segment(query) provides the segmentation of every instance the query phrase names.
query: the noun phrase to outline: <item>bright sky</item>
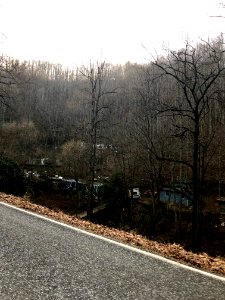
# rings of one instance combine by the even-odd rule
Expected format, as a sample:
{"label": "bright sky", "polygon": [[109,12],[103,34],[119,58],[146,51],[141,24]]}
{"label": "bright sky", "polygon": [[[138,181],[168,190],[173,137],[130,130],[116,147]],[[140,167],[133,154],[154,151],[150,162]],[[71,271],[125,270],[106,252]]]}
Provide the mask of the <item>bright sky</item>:
{"label": "bright sky", "polygon": [[225,15],[225,9],[218,4],[223,0],[111,0],[0,0],[0,52],[16,58],[30,60],[46,60],[50,62],[57,63],[71,67],[97,60],[105,60],[112,63],[143,62],[150,58],[150,53],[159,52],[164,44],[174,50],[183,46],[188,36],[190,41],[195,41],[199,38],[215,37],[225,30],[225,18],[212,18],[211,15]]}

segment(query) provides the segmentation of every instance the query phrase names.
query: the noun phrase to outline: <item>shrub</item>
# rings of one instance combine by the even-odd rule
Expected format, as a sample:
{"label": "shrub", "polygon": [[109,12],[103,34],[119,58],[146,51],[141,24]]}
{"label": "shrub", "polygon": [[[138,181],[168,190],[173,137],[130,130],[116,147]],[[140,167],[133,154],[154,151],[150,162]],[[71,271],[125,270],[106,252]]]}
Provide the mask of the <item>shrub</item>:
{"label": "shrub", "polygon": [[0,157],[0,191],[3,192],[19,196],[23,195],[25,192],[25,184],[23,172],[17,164],[17,163],[9,159],[4,157]]}

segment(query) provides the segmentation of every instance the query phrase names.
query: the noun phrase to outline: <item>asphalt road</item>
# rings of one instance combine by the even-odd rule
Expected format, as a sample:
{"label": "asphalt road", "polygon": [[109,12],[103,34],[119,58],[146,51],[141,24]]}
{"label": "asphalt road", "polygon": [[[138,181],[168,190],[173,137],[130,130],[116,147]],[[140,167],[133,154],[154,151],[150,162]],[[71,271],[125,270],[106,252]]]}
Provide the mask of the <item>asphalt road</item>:
{"label": "asphalt road", "polygon": [[80,299],[96,299],[105,300],[116,299],[121,300],[130,299],[169,299],[173,300],[190,299],[213,299],[218,300],[225,299],[225,280],[216,276],[206,275],[202,272],[197,272],[160,258],[156,258],[143,252],[115,243],[106,240],[60,224],[10,207],[0,203],[0,300],[9,300]]}

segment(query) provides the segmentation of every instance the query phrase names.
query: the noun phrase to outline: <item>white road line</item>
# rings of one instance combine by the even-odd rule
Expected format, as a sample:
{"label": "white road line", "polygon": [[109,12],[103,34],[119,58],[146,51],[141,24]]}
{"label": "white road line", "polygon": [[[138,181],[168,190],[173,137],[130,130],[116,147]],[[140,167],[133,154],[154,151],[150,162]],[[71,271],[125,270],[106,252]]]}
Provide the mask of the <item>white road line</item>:
{"label": "white road line", "polygon": [[162,256],[133,247],[110,239],[103,236],[98,235],[82,229],[54,220],[49,217],[44,216],[30,211],[25,209],[19,208],[13,205],[3,202],[0,201],[0,204],[7,206],[14,209],[25,213],[39,218],[48,221],[65,227],[90,236],[97,238],[124,248],[133,251],[159,260],[178,267],[201,274],[205,276],[225,282],[225,277],[224,277],[207,272],[178,262],[169,259]]}

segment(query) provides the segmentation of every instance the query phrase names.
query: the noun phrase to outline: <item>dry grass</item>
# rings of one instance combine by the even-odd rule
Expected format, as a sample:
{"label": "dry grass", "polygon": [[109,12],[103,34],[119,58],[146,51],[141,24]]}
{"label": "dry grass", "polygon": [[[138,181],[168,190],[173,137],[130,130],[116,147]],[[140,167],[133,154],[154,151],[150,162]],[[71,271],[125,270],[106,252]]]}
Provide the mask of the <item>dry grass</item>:
{"label": "dry grass", "polygon": [[66,214],[61,211],[56,211],[43,206],[31,203],[28,199],[0,193],[0,201],[4,202],[9,203],[18,207],[32,211],[49,217],[55,220],[57,220],[95,233],[133,246],[138,247],[144,250],[153,252],[174,260],[215,273],[222,275],[225,275],[225,257],[212,257],[205,253],[200,253],[196,254],[186,250],[178,244],[167,244],[149,240],[142,236],[137,234],[116,229],[109,228],[105,226],[91,223],[91,222],[74,217]]}

